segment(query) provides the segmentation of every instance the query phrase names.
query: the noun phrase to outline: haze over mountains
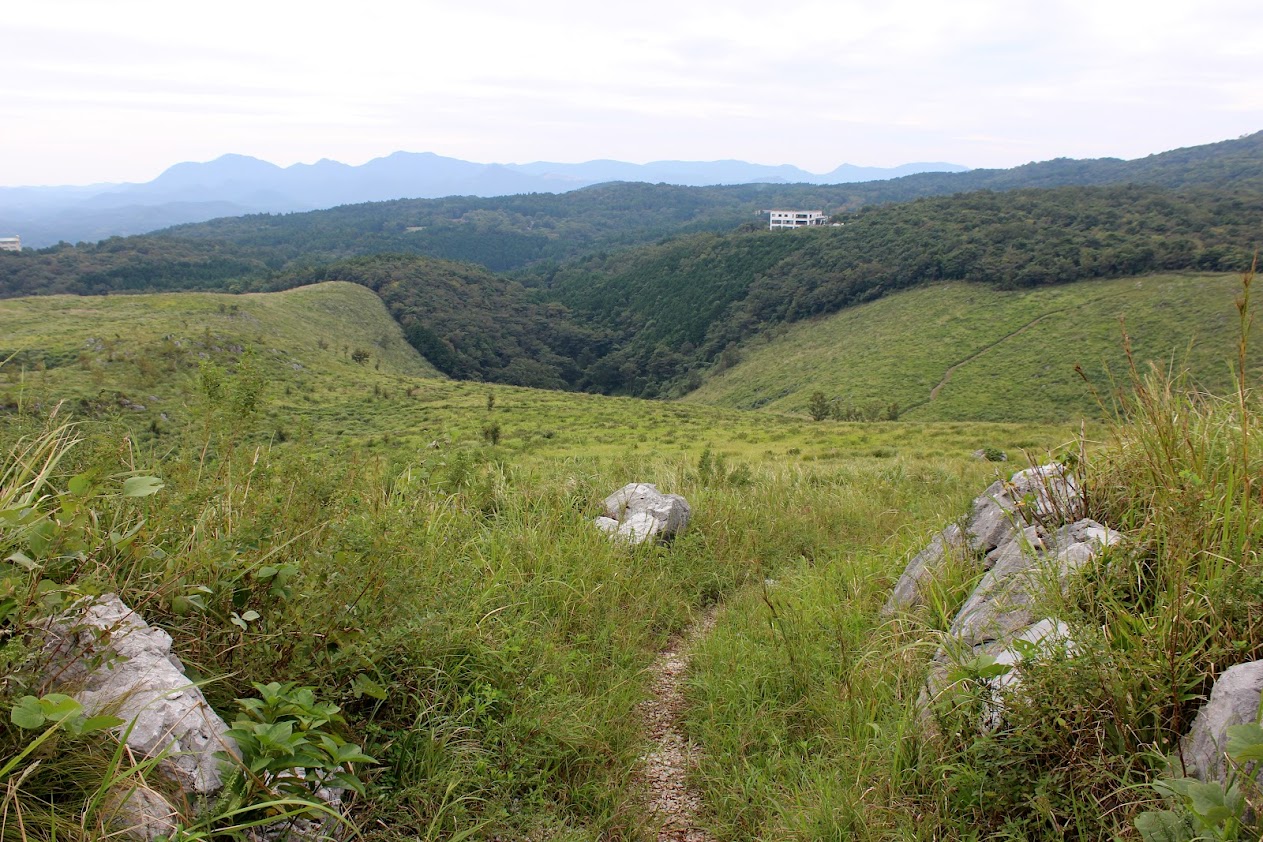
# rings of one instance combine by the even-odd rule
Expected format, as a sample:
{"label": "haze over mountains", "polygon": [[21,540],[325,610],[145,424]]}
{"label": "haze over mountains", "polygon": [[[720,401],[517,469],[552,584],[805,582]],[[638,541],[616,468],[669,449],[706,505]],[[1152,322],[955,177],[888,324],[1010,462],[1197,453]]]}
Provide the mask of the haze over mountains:
{"label": "haze over mountains", "polygon": [[485,197],[532,193],[560,193],[600,183],[618,181],[697,186],[756,183],[835,184],[894,178],[922,172],[963,172],[969,168],[947,162],[912,163],[886,168],[844,164],[825,174],[814,174],[790,165],[762,165],[733,160],[698,162],[664,160],[641,165],[605,159],[579,163],[482,164],[426,153],[397,152],[356,167],[330,160],[282,167],[252,157],[230,154],[209,162],[176,164],[148,183],[55,187],[0,187],[0,235],[21,234],[25,246],[40,247],[63,241],[93,241],[116,235],[141,233],[172,225],[251,213],[305,211],[347,204],[405,198],[433,198],[456,195]]}

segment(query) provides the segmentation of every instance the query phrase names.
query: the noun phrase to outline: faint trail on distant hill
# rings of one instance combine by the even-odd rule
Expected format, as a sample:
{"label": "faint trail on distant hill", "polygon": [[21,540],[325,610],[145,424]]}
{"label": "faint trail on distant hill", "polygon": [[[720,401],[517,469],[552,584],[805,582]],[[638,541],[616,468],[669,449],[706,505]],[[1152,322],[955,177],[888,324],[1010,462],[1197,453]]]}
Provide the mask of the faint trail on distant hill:
{"label": "faint trail on distant hill", "polygon": [[656,839],[660,842],[713,842],[713,837],[694,822],[702,804],[699,795],[686,785],[686,775],[695,761],[697,748],[688,742],[682,733],[681,724],[684,702],[681,688],[689,667],[691,650],[714,627],[719,606],[712,606],[686,630],[672,639],[650,668],[653,679],[651,696],[640,704],[639,711],[645,731],[655,747],[643,757],[641,774],[646,788],[646,807],[661,824]]}
{"label": "faint trail on distant hill", "polygon": [[1026,331],[1047,318],[1098,303],[1110,297],[1117,297],[1122,293],[1111,296],[1105,296],[1056,310],[1044,313],[1011,332],[986,345],[948,368],[939,383],[930,390],[929,401],[934,401],[943,387],[947,384],[954,372],[963,366],[975,360],[997,346]]}

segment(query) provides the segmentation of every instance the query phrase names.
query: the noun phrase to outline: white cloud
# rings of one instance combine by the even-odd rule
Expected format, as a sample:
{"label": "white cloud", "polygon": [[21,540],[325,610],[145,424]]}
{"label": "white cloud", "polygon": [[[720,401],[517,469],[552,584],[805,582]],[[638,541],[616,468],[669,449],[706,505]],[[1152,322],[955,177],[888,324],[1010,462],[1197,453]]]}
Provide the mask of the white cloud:
{"label": "white cloud", "polygon": [[1263,73],[1254,50],[1263,35],[1263,12],[1254,3],[1105,0],[894,2],[645,2],[607,6],[586,2],[383,3],[223,1],[210,7],[145,0],[47,0],[6,10],[6,48],[0,55],[0,184],[146,179],[172,163],[239,151],[282,163],[330,157],[354,163],[401,148],[496,161],[737,157],[825,171],[843,162],[889,165],[911,160],[951,160],[975,166],[1004,166],[1052,156],[1137,155],[1258,131]]}

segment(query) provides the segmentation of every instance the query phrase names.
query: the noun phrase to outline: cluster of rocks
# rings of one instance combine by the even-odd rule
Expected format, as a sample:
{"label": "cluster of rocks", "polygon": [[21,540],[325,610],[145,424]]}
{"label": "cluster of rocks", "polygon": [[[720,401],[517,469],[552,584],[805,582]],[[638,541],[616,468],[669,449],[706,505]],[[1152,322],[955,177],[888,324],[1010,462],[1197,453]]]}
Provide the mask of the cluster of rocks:
{"label": "cluster of rocks", "polygon": [[[224,720],[213,710],[172,649],[172,640],[164,630],[149,625],[114,594],[106,594],[47,624],[43,631],[47,690],[72,694],[90,717],[107,713],[125,721],[115,732],[137,758],[155,759],[162,792],[139,779],[130,781],[107,801],[107,823],[131,838],[150,840],[175,833],[183,817],[206,808],[225,786],[225,762],[217,754],[239,755]],[[318,793],[332,808],[340,805],[341,791]],[[291,831],[315,824],[286,826],[285,835],[297,838]]]}
{"label": "cluster of rocks", "polygon": [[657,540],[667,540],[685,530],[691,516],[690,506],[681,495],[660,493],[654,484],[630,483],[604,499],[604,515],[594,520],[597,527],[616,539],[634,545]]}
{"label": "cluster of rocks", "polygon": [[[973,501],[971,513],[964,526],[950,525],[910,562],[883,609],[887,616],[923,605],[930,583],[956,564],[965,576],[982,574],[979,582],[955,616],[944,643],[935,654],[920,704],[926,713],[932,700],[946,689],[951,666],[988,656],[991,663],[1014,667],[1030,652],[1074,654],[1075,645],[1065,624],[1055,618],[1037,616],[1035,599],[1049,587],[1062,587],[1071,573],[1096,557],[1103,548],[1120,542],[1122,535],[1084,516],[1084,500],[1072,474],[1061,465],[1053,464],[1019,471],[1008,481],[998,481]],[[1003,691],[1011,691],[1019,679],[1016,669],[986,679],[991,685],[990,699],[978,727],[994,728],[1002,717]]]}
{"label": "cluster of rocks", "polygon": [[[1054,617],[1037,617],[1037,597],[1065,585],[1071,574],[1123,539],[1123,535],[1084,516],[1084,497],[1070,472],[1055,463],[1018,472],[1008,481],[996,482],[974,500],[965,526],[949,525],[909,562],[882,611],[888,617],[924,605],[931,583],[955,565],[964,575],[981,573],[980,581],[954,617],[943,646],[935,653],[919,703],[923,721],[930,724],[929,709],[934,700],[949,687],[950,666],[988,655],[993,663],[1014,668],[1029,653],[1075,655],[1079,648],[1066,625]],[[1234,725],[1260,721],[1260,701],[1263,696],[1263,660],[1234,666],[1222,673],[1179,747],[1176,772],[1207,781],[1224,781],[1226,770],[1227,730]],[[979,730],[995,729],[1003,719],[1004,694],[1018,690],[1019,672],[1014,669],[985,679],[990,686],[978,725]]]}

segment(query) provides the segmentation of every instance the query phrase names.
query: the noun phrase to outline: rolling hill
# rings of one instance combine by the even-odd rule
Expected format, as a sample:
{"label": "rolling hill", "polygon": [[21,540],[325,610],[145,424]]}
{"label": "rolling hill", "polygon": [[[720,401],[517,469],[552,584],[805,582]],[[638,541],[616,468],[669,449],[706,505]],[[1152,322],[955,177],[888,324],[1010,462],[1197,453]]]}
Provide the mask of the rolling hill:
{"label": "rolling hill", "polygon": [[[653,667],[694,640],[681,726],[702,749],[695,787],[717,838],[956,838],[1018,830],[1031,839],[1062,839],[1071,821],[1094,838],[1126,837],[1138,812],[1165,805],[1146,788],[1167,765],[1152,749],[1175,746],[1218,670],[1263,655],[1258,593],[1259,516],[1249,481],[1261,469],[1236,403],[1143,392],[1131,404],[1151,410],[1114,425],[1090,425],[1075,477],[1088,484],[1091,516],[1128,532],[1125,544],[1076,570],[1067,599],[1046,598],[1087,649],[1077,658],[1027,659],[1000,732],[978,729],[982,697],[944,695],[937,716],[957,729],[950,740],[923,739],[926,665],[977,576],[951,571],[927,583],[927,603],[905,618],[880,613],[894,580],[927,538],[967,511],[971,497],[1015,468],[973,457],[974,450],[1036,454],[1074,439],[1072,424],[816,423],[786,414],[435,379],[409,349],[378,299],[362,286],[329,282],[272,294],[43,297],[0,300],[6,361],[0,368],[0,449],[10,502],[3,544],[8,670],[0,702],[15,710],[43,691],[42,650],[15,645],[46,627],[50,610],[83,596],[115,592],[163,631],[215,710],[232,711],[274,691],[338,708],[338,737],[370,754],[352,761],[364,786],[347,816],[370,842],[397,842],[424,826],[445,839],[652,839],[659,824],[638,786],[656,720],[643,714],[646,699],[664,698]],[[910,289],[797,326],[768,346],[784,364],[773,379],[826,368],[868,370],[904,365],[886,385],[944,383],[935,400],[992,409],[1058,392],[1038,365],[1092,350],[1121,302],[1134,329],[1137,354],[1158,354],[1147,338],[1198,326],[1189,358],[1214,375],[1231,340],[1233,277],[1188,274],[1000,291],[962,282]],[[0,728],[26,826],[52,838],[95,839],[101,792],[119,784],[116,741],[45,738],[6,716]],[[667,544],[633,548],[609,541],[591,524],[605,494],[634,478],[683,494],[694,510],[688,531]],[[229,836],[245,814],[266,822],[276,799],[268,792],[186,817],[198,833]],[[1101,711],[1121,711],[1145,726],[1090,745],[1099,764],[1062,777],[1102,725]],[[979,782],[991,787],[978,806],[957,809],[956,793]],[[1182,659],[1176,671],[1151,629],[1169,631]],[[828,364],[820,355],[832,343],[849,353]],[[789,344],[799,332],[811,341],[796,359]],[[1051,797],[1033,805],[1031,780]]]}
{"label": "rolling hill", "polygon": [[[1012,446],[1055,442],[1055,428],[1019,424],[959,425],[913,430],[899,424],[873,424],[862,431],[814,425],[798,415],[547,390],[447,379],[432,368],[406,342],[380,300],[362,285],[325,282],[281,292],[233,295],[192,293],[81,297],[49,296],[0,300],[0,423],[56,410],[61,419],[108,422],[142,444],[158,444],[175,435],[203,435],[213,420],[242,426],[254,439],[317,452],[365,446],[411,459],[436,447],[482,445],[487,424],[496,423],[501,444],[516,453],[566,459],[578,452],[623,458],[643,448],[693,459],[713,443],[720,459],[785,457],[827,462],[858,457],[887,459],[897,453],[917,458],[965,457],[982,443]],[[249,376],[260,386],[256,411],[232,418],[234,391]],[[220,413],[207,393],[206,374],[220,383]]]}
{"label": "rolling hill", "polygon": [[600,390],[649,395],[678,395],[699,384],[702,372],[730,365],[741,344],[780,325],[827,314],[901,290],[945,280],[967,280],[992,289],[1032,288],[1173,270],[1241,270],[1248,267],[1259,236],[1256,221],[1263,205],[1258,196],[1209,193],[1181,194],[1150,187],[1116,186],[972,193],[862,209],[842,226],[811,230],[700,235],[568,265],[543,278],[548,295],[570,308],[575,319],[616,332],[613,351],[586,368],[588,382]]}
{"label": "rolling hill", "polygon": [[179,224],[253,213],[290,213],[357,203],[451,196],[504,196],[529,193],[560,193],[600,183],[618,181],[699,186],[764,182],[831,184],[888,178],[928,171],[958,172],[968,168],[948,163],[912,163],[889,168],[842,165],[825,174],[814,174],[789,165],[769,166],[737,161],[659,161],[641,165],[603,159],[581,163],[482,164],[426,153],[398,152],[354,166],[330,160],[282,167],[249,156],[229,154],[207,162],[186,162],[174,165],[149,182],[71,187],[0,187],[0,230],[21,231],[28,245],[41,248],[61,241],[78,242],[142,233]]}
{"label": "rolling hill", "polygon": [[495,271],[506,271],[695,232],[730,230],[738,225],[765,226],[762,209],[784,206],[822,208],[833,214],[872,205],[983,190],[1143,184],[1170,189],[1263,190],[1263,135],[1262,131],[1242,138],[1156,154],[1141,159],[1051,160],[1008,169],[920,173],[886,180],[828,184],[761,183],[721,186],[675,186],[671,184],[605,183],[558,195],[536,194],[482,198],[468,196],[349,205],[328,210],[282,215],[255,215],[182,226],[161,233],[165,237],[226,240],[239,247],[277,250],[291,260],[296,254],[325,259],[383,251],[398,251],[479,263]]}
{"label": "rolling hill", "polygon": [[151,424],[155,431],[188,419],[204,387],[203,371],[234,384],[245,364],[260,384],[284,383],[285,393],[268,395],[271,421],[282,429],[294,403],[340,394],[348,383],[383,384],[396,378],[441,377],[405,340],[401,329],[372,291],[351,283],[325,283],[278,293],[237,295],[197,293],[83,297],[56,296],[0,301],[0,360],[5,362],[0,380],[0,407],[11,409],[69,401],[69,410],[89,417],[119,413]]}
{"label": "rolling hill", "polygon": [[[821,318],[797,323],[773,338],[757,340],[742,347],[742,361],[710,377],[684,400],[735,408],[805,413],[812,392],[820,392],[842,410],[897,405],[904,420],[975,420],[1044,421],[1101,416],[1092,388],[1109,404],[1112,397],[1111,376],[1125,376],[1127,363],[1119,319],[1124,319],[1138,366],[1187,367],[1199,385],[1219,393],[1230,391],[1239,324],[1233,301],[1240,290],[1240,276],[1224,274],[1167,274],[1005,292],[963,283],[936,284],[898,293]],[[1250,358],[1251,377],[1263,374],[1262,330],[1255,325]],[[1081,365],[1091,387],[1075,371]]]}
{"label": "rolling hill", "polygon": [[839,226],[792,232],[753,230],[685,236],[510,276],[492,274],[483,267],[406,254],[374,254],[320,263],[285,251],[240,249],[226,242],[152,238],[112,241],[90,248],[0,255],[0,293],[143,291],[152,289],[277,290],[328,280],[353,281],[377,291],[413,346],[443,372],[461,378],[642,396],[674,396],[699,385],[706,372],[730,365],[742,344],[783,324],[823,315],[897,291],[944,280],[966,280],[997,289],[1028,288],[1168,271],[1244,269],[1258,243],[1257,219],[1263,212],[1261,196],[1217,191],[1174,192],[1161,188],[1123,185],[973,193],[863,208]]}
{"label": "rolling hill", "polygon": [[[732,365],[743,344],[765,332],[928,283],[962,279],[1005,290],[1173,271],[1241,271],[1257,248],[1263,196],[1252,173],[1263,170],[1259,134],[1247,138],[1125,162],[1049,162],[1023,171],[957,174],[976,181],[942,181],[975,191],[882,204],[891,194],[865,194],[874,185],[689,188],[635,184],[606,185],[561,195],[356,205],[313,214],[230,219],[155,235],[0,255],[0,296],[190,290],[267,292],[330,279],[358,282],[380,294],[412,345],[445,374],[468,379],[649,397],[678,396],[699,385],[707,373]],[[763,231],[753,209],[785,201],[825,202],[839,189],[862,191],[844,197],[836,226],[797,232]],[[1006,189],[1027,182],[1046,184],[1067,181],[1137,180],[1158,183]],[[490,270],[529,264],[530,268],[496,275]],[[433,254],[459,255],[464,264],[437,259]]]}

